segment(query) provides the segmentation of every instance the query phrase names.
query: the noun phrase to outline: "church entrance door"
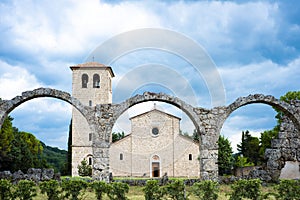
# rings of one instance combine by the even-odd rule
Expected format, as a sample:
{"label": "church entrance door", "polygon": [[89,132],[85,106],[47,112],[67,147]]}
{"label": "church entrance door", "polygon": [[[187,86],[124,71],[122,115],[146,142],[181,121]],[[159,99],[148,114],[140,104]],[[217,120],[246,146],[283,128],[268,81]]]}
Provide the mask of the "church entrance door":
{"label": "church entrance door", "polygon": [[152,177],[160,177],[160,168],[159,164],[161,163],[158,162],[152,162]]}

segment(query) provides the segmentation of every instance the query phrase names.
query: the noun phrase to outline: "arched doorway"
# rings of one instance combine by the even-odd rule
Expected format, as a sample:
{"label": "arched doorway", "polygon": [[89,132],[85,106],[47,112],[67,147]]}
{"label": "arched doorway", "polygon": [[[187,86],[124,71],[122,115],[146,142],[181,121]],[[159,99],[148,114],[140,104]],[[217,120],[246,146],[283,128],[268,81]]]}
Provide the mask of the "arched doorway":
{"label": "arched doorway", "polygon": [[149,177],[161,177],[161,164],[160,157],[157,155],[153,155],[150,159],[150,172],[151,176]]}

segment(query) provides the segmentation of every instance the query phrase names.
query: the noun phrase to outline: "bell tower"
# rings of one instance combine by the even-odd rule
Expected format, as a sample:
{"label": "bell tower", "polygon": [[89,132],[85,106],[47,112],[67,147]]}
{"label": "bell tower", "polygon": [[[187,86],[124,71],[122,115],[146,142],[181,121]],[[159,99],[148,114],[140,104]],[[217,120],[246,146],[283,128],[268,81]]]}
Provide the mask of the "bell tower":
{"label": "bell tower", "polygon": [[[71,66],[72,74],[72,96],[76,98],[83,104],[87,106],[94,106],[97,104],[108,104],[112,103],[112,81],[111,81],[114,76],[114,74],[111,67],[101,64],[97,62],[86,62],[88,63],[79,64],[75,66]],[[77,166],[80,164],[83,159],[87,159],[88,164],[92,165],[92,135],[86,119],[82,116],[80,112],[73,108],[72,111],[72,176],[78,176],[78,170]]]}

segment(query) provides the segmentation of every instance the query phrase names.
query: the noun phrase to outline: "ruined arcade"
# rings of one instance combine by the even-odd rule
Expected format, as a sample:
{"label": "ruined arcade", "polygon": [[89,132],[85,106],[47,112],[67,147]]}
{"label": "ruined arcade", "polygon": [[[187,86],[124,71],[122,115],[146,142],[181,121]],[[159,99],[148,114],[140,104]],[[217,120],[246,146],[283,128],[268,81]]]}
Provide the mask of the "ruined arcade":
{"label": "ruined arcade", "polygon": [[171,104],[182,110],[191,119],[200,135],[199,152],[199,161],[200,166],[199,173],[201,179],[207,179],[216,180],[218,177],[218,166],[217,162],[218,154],[218,146],[217,142],[219,137],[220,131],[225,121],[230,114],[237,109],[245,105],[255,103],[261,103],[269,105],[283,112],[287,117],[286,121],[281,128],[281,133],[279,139],[272,141],[272,149],[267,150],[266,154],[269,158],[267,167],[271,174],[278,178],[281,170],[287,161],[300,162],[299,132],[300,128],[300,101],[294,101],[287,103],[279,100],[270,95],[266,96],[261,94],[257,94],[239,98],[234,102],[227,106],[215,107],[211,109],[207,109],[199,107],[194,107],[178,98],[166,94],[145,92],[144,94],[137,95],[118,104],[112,103],[112,93],[111,82],[114,75],[111,67],[95,62],[89,62],[71,67],[73,74],[72,96],[65,92],[48,88],[41,88],[31,91],[27,91],[16,97],[10,100],[4,100],[0,101],[0,126],[12,110],[21,104],[31,99],[43,97],[51,97],[63,100],[73,106],[72,126],[73,132],[72,156],[73,162],[72,171],[72,175],[77,175],[77,165],[82,159],[86,158],[93,167],[93,177],[96,179],[109,181],[110,165],[109,167],[110,157],[111,135],[112,129],[117,119],[127,110],[131,107],[137,104],[148,101],[159,101]]}

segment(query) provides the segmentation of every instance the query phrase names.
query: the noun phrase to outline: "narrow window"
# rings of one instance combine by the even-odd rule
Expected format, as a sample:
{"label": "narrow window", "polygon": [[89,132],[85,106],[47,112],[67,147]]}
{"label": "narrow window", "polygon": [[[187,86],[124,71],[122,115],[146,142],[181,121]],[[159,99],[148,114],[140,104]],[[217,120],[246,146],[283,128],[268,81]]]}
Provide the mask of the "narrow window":
{"label": "narrow window", "polygon": [[192,160],[192,154],[189,154],[189,160]]}
{"label": "narrow window", "polygon": [[92,106],[92,102],[93,101],[89,100],[89,106]]}
{"label": "narrow window", "polygon": [[120,153],[120,160],[123,160],[123,155],[124,154]]}
{"label": "narrow window", "polygon": [[93,77],[93,88],[100,88],[100,76],[98,74],[94,74]]}
{"label": "narrow window", "polygon": [[89,133],[89,141],[92,141],[92,133]]}
{"label": "narrow window", "polygon": [[112,91],[112,85],[111,78],[109,78],[110,91]]}
{"label": "narrow window", "polygon": [[82,88],[87,88],[88,79],[88,75],[87,74],[83,74],[82,77]]}
{"label": "narrow window", "polygon": [[93,158],[89,157],[89,165],[92,165],[92,159]]}

